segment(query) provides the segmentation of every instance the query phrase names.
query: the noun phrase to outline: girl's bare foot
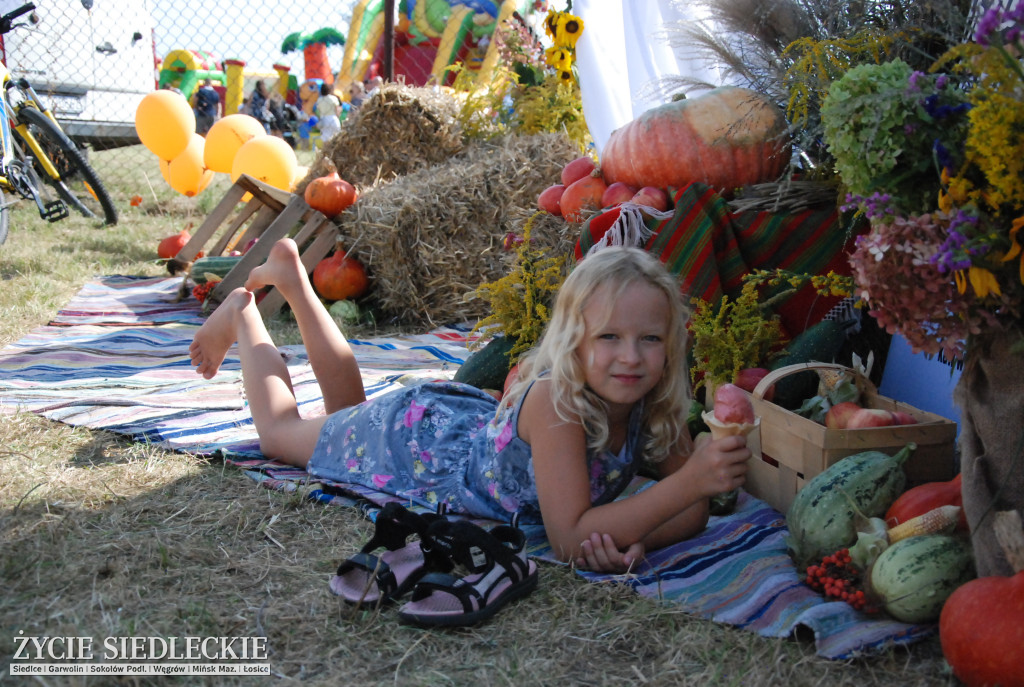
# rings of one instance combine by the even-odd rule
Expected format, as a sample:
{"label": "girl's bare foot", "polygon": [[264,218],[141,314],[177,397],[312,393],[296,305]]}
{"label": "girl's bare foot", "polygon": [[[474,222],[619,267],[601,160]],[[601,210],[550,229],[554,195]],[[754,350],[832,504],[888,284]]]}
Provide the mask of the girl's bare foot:
{"label": "girl's bare foot", "polygon": [[237,339],[237,326],[240,315],[244,308],[254,306],[253,294],[242,287],[231,292],[227,297],[213,312],[196,333],[189,349],[191,361],[196,368],[196,372],[207,379],[213,378],[226,357],[228,351]]}
{"label": "girl's bare foot", "polygon": [[306,274],[297,246],[291,238],[285,238],[276,242],[271,248],[267,261],[263,264],[253,269],[244,285],[247,290],[254,292],[266,286],[275,286],[286,298],[298,288]]}

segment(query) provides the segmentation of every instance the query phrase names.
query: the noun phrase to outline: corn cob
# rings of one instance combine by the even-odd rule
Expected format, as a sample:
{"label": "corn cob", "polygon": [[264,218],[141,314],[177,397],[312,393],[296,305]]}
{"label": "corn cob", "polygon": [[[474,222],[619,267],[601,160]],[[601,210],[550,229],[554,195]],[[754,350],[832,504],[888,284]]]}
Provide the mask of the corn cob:
{"label": "corn cob", "polygon": [[928,512],[910,519],[888,530],[889,545],[909,537],[925,534],[945,533],[953,530],[958,523],[961,507],[950,505],[936,507]]}

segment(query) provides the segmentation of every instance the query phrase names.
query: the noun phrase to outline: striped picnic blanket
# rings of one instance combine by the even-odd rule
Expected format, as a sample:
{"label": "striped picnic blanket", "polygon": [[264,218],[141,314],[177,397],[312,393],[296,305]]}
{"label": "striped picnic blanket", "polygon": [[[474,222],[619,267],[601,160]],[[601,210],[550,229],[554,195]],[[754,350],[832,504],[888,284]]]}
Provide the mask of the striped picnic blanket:
{"label": "striped picnic blanket", "polygon": [[[178,279],[114,276],[91,281],[52,322],[0,351],[0,412],[30,411],[64,423],[112,431],[174,450],[220,456],[266,486],[286,490],[303,489],[308,496],[327,503],[361,507],[372,518],[376,508],[394,497],[370,490],[310,481],[306,471],[269,461],[259,453],[257,439],[242,394],[238,358],[231,353],[213,381],[197,377],[188,360],[188,345],[202,320],[195,300],[177,301]],[[804,585],[784,549],[785,521],[778,511],[743,493],[735,513],[712,518],[707,529],[691,540],[649,554],[646,566],[624,577],[580,572],[588,581],[628,583],[641,595],[677,605],[687,612],[772,637],[788,637],[800,626],[813,630],[818,655],[833,659],[865,654],[889,645],[909,643],[934,633],[934,626],[909,625],[863,615],[842,603],[828,602]],[[351,341],[370,397],[424,379],[450,377],[467,356],[469,326],[442,328],[427,334]],[[303,415],[323,413],[321,397],[302,347],[281,347]],[[541,527],[528,528],[531,554],[553,561]],[[638,478],[630,489],[644,489],[650,482]]]}

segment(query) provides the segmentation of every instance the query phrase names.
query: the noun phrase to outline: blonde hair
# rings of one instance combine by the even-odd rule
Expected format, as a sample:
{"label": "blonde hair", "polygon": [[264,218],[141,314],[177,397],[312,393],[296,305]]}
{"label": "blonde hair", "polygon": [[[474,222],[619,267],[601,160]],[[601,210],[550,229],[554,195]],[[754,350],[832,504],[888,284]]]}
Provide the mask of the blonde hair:
{"label": "blonde hair", "polygon": [[689,314],[681,296],[678,283],[657,258],[638,248],[608,247],[589,255],[577,265],[559,290],[551,318],[538,345],[522,358],[517,382],[502,401],[509,406],[528,389],[530,384],[543,374],[550,382],[553,404],[560,419],[566,422],[580,422],[586,432],[588,449],[599,450],[607,449],[609,434],[606,402],[585,385],[585,366],[577,354],[585,335],[584,309],[595,294],[600,294],[613,304],[629,286],[640,282],[651,286],[665,293],[669,306],[669,319],[666,330],[666,366],[661,379],[645,398],[642,419],[646,441],[643,447],[644,458],[656,463],[675,452],[689,452],[691,444],[686,424],[690,401],[690,390],[687,371],[687,323]]}

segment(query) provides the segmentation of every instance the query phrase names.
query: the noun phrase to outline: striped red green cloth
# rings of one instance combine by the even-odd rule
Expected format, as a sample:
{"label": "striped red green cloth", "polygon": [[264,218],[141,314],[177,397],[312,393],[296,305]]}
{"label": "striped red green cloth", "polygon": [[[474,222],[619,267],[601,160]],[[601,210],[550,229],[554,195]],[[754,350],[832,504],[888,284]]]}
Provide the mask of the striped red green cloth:
{"label": "striped red green cloth", "polygon": [[[823,274],[831,271],[848,276],[851,270],[846,257],[852,246],[856,229],[845,225],[837,208],[811,209],[793,213],[777,213],[758,211],[733,212],[724,198],[705,184],[694,183],[673,192],[674,210],[670,219],[646,221],[653,234],[644,245],[645,249],[657,255],[680,280],[683,293],[715,304],[726,294],[733,300],[740,294],[743,276],[756,269],[783,269],[798,273]],[[818,297],[810,287],[806,287],[776,308],[784,326],[791,336],[818,322],[840,299],[833,297]],[[616,216],[612,210],[593,218],[583,225],[577,247],[577,257],[584,255],[603,236]]]}

